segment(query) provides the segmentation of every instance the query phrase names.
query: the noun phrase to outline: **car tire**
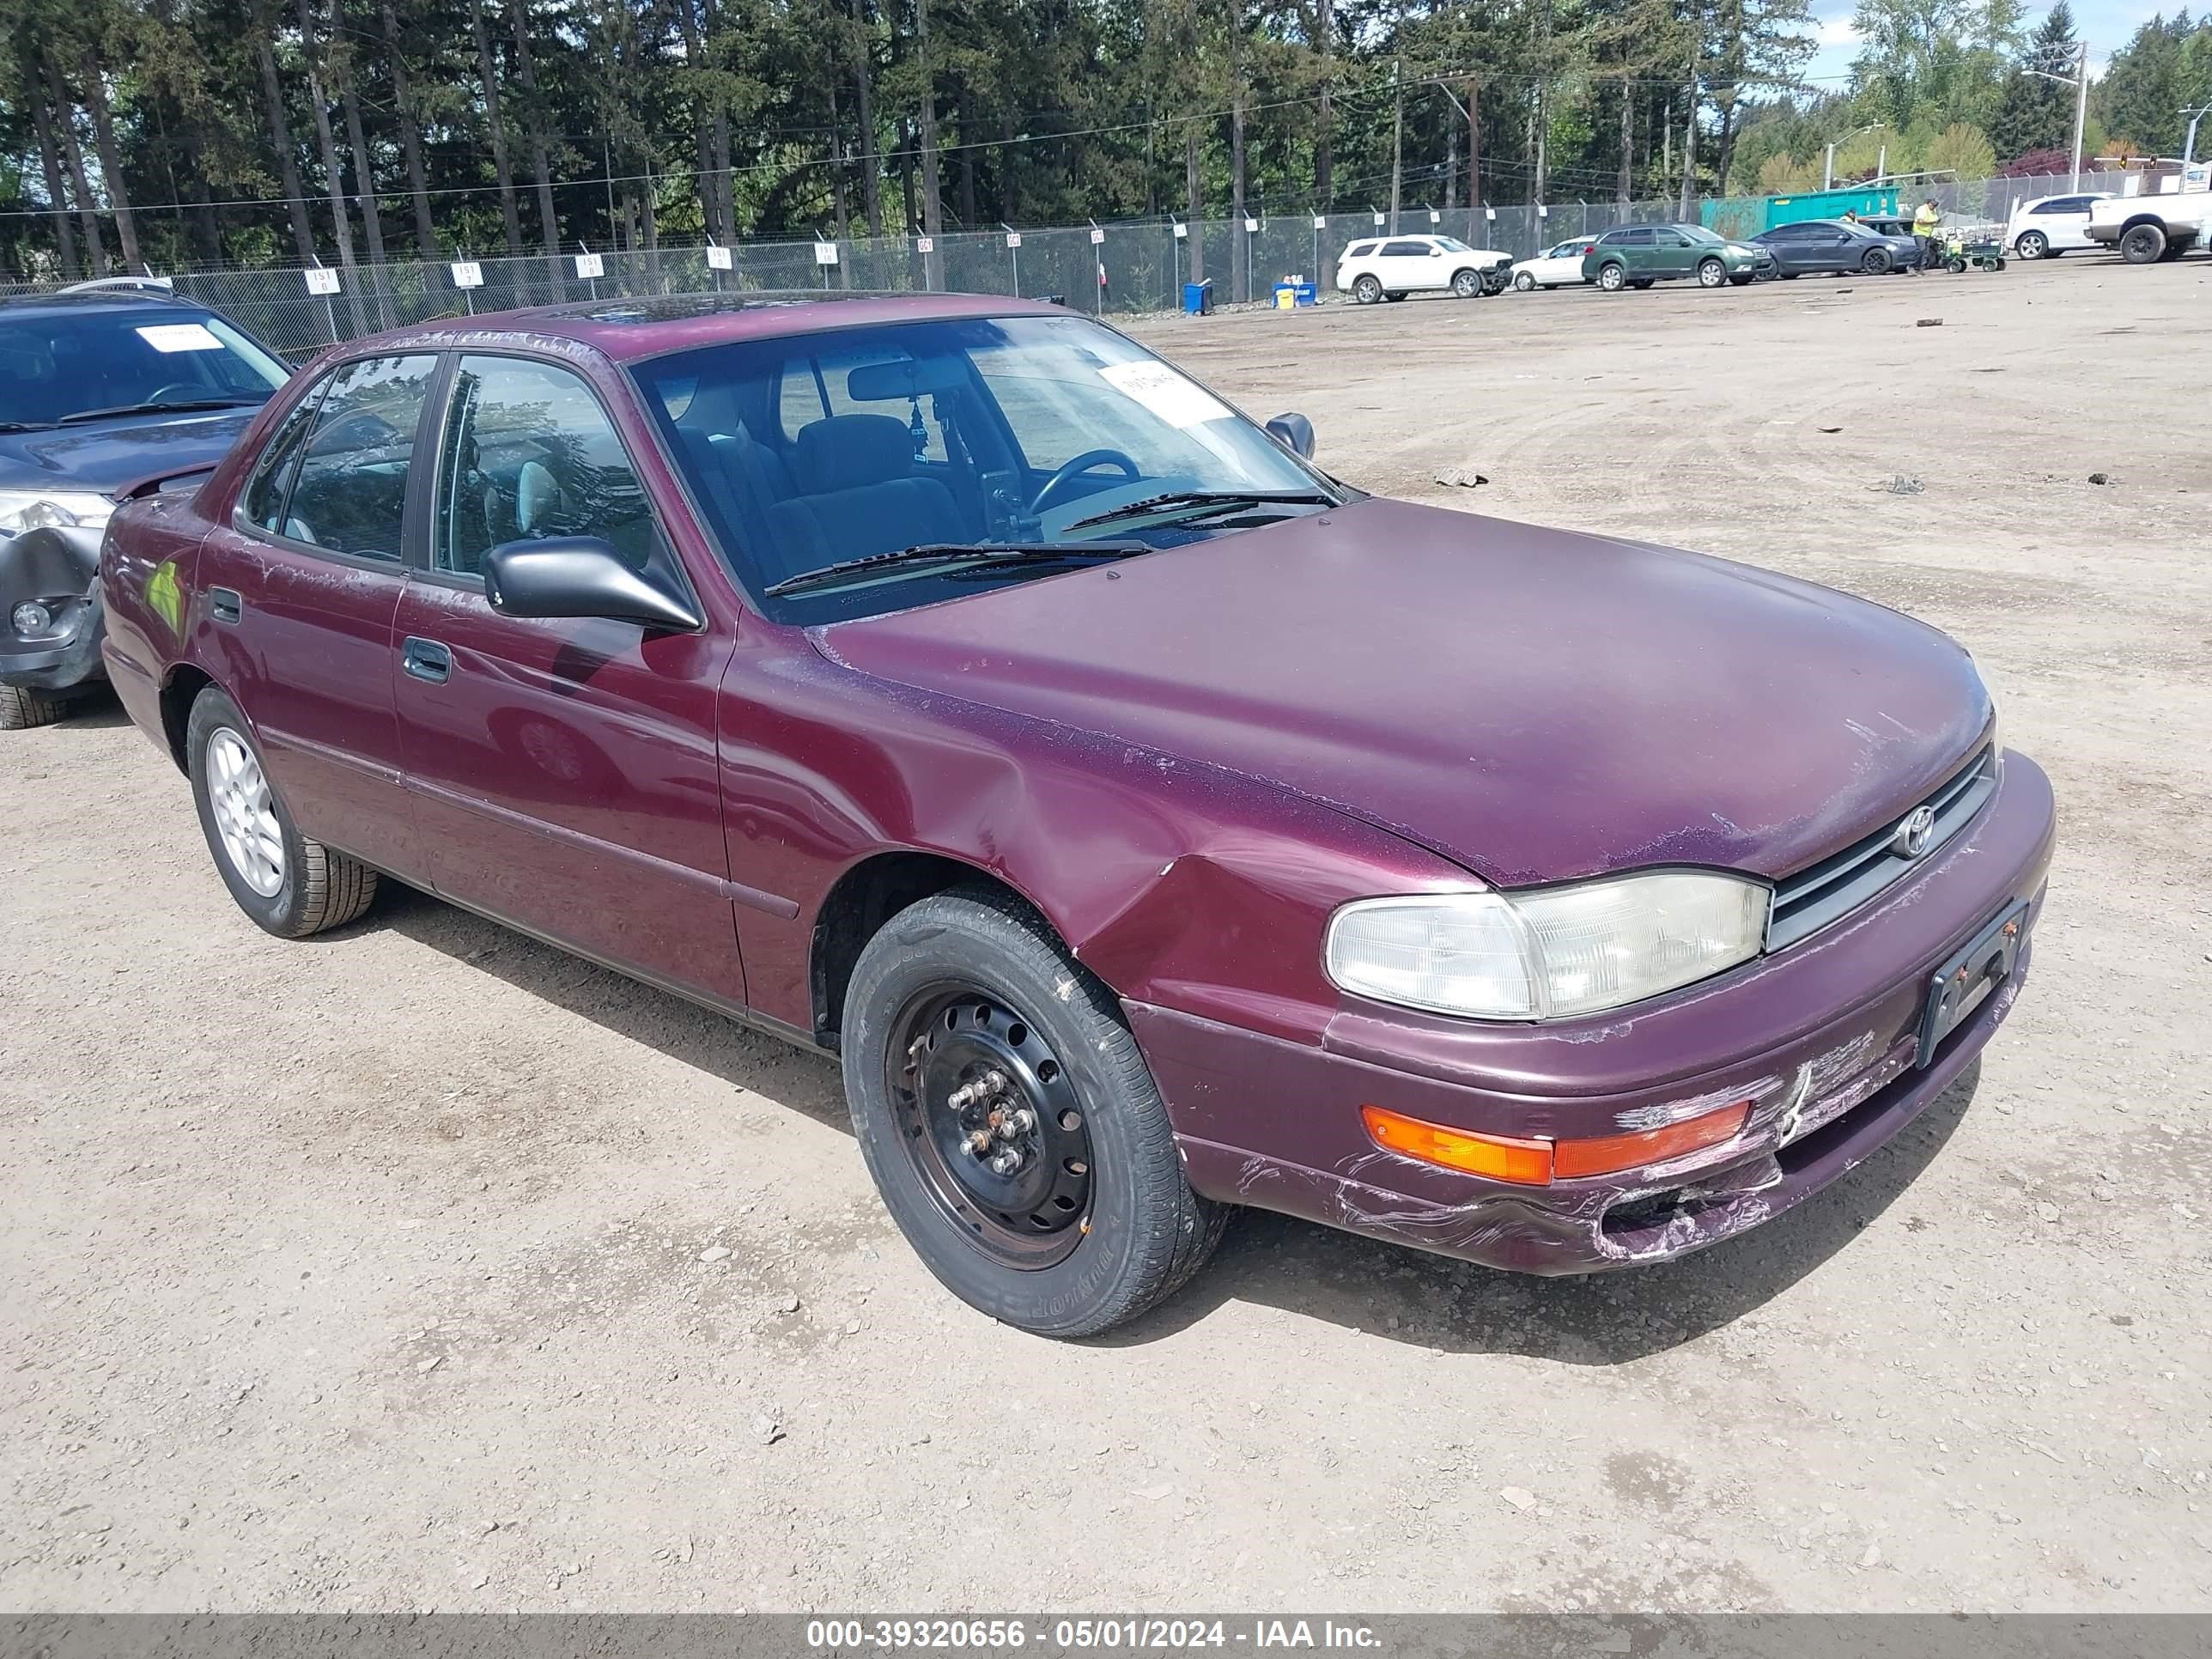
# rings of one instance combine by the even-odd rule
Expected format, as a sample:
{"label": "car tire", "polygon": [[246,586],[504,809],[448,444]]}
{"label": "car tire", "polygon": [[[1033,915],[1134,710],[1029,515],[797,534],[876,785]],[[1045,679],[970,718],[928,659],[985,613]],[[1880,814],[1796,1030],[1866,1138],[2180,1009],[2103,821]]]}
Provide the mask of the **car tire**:
{"label": "car tire", "polygon": [[2162,227],[2154,223],[2142,223],[2130,227],[2118,239],[2118,250],[2124,260],[2130,264],[2140,265],[2159,262],[2166,257],[2167,238]]}
{"label": "car tire", "polygon": [[1654,277],[1634,278],[1631,285],[1640,291],[1650,289],[1656,284],[1657,278]]}
{"label": "car tire", "polygon": [[1363,275],[1355,280],[1352,292],[1357,302],[1363,305],[1374,305],[1382,299],[1382,292],[1378,281],[1370,275]]}
{"label": "car tire", "polygon": [[1868,251],[1860,263],[1860,270],[1867,276],[1886,275],[1892,269],[1893,260],[1887,249],[1877,247]]}
{"label": "car tire", "polygon": [[1524,292],[1533,291],[1537,288],[1538,284],[1533,274],[1525,271],[1515,274],[1513,285],[1516,291]]}
{"label": "car tire", "polygon": [[2051,252],[2047,238],[2044,233],[2031,230],[2021,234],[2014,244],[2014,250],[2018,257],[2024,260],[2032,261],[2049,257]]}
{"label": "car tire", "polygon": [[1797,272],[1777,272],[1778,279],[1784,281],[1797,280],[1802,273]]}
{"label": "car tire", "polygon": [[235,704],[219,690],[204,690],[191,707],[185,741],[188,771],[200,820],[219,873],[240,908],[266,932],[281,938],[301,939],[354,921],[368,910],[377,890],[379,874],[356,860],[301,835],[264,769],[258,747]]}
{"label": "car tire", "polygon": [[1619,293],[1626,284],[1626,269],[1619,264],[1607,264],[1601,266],[1596,276],[1597,286],[1604,292]]}
{"label": "car tire", "polygon": [[1753,272],[1733,274],[1729,278],[1730,286],[1745,287],[1749,285],[1755,280],[1756,273]]}
{"label": "car tire", "polygon": [[2046,247],[2043,257],[2051,259],[2056,259],[2061,257],[2068,250],[2054,247]]}
{"label": "car tire", "polygon": [[1714,289],[1724,285],[1728,274],[1725,264],[1717,258],[1709,258],[1701,261],[1697,269],[1697,279],[1702,288]]}
{"label": "car tire", "polygon": [[[862,1155],[892,1218],[933,1274],[960,1299],[1006,1324],[1057,1339],[1091,1336],[1144,1313],[1178,1289],[1212,1254],[1231,1212],[1189,1189],[1164,1104],[1114,995],[1066,952],[1042,919],[1012,896],[981,887],[938,894],[893,915],[860,951],[847,994],[840,1041],[845,1088]],[[979,1101],[959,1099],[965,1090],[995,1075],[1000,1083]],[[984,1135],[988,1160],[969,1148],[975,1134]]]}
{"label": "car tire", "polygon": [[1480,273],[1471,268],[1463,268],[1455,272],[1451,281],[1451,293],[1462,299],[1473,299],[1481,297],[1485,291],[1485,284]]}
{"label": "car tire", "polygon": [[1407,291],[1388,291],[1384,296],[1390,303],[1402,302],[1407,297]]}
{"label": "car tire", "polygon": [[12,684],[0,684],[0,731],[26,730],[56,723],[66,714],[70,698],[40,689]]}

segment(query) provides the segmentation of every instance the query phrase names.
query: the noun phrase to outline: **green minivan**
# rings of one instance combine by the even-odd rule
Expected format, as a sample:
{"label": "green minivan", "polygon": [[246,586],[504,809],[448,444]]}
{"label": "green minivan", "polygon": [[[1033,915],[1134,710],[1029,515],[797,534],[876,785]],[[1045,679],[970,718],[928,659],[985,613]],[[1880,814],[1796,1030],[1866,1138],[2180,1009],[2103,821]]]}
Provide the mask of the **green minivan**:
{"label": "green minivan", "polygon": [[1644,289],[1662,280],[1692,278],[1704,288],[1717,288],[1726,283],[1740,286],[1776,273],[1778,262],[1771,251],[1755,245],[1729,241],[1702,226],[1685,224],[1621,226],[1605,232],[1584,246],[1583,277],[1607,292],[1617,292],[1627,286]]}

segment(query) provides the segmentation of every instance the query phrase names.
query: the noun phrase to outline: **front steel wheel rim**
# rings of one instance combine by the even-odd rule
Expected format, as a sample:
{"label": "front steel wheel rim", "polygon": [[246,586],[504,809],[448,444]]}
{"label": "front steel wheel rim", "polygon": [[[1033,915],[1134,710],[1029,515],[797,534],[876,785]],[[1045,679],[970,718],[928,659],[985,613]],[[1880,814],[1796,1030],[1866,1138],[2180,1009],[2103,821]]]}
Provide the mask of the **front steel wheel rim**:
{"label": "front steel wheel rim", "polygon": [[942,982],[909,998],[897,1018],[885,1059],[886,1079],[900,1146],[933,1207],[971,1247],[998,1264],[1029,1272],[1053,1267],[1073,1255],[1089,1231],[1096,1177],[1086,1108],[1066,1070],[1038,1027],[1006,1001],[969,986]]}
{"label": "front steel wheel rim", "polygon": [[220,727],[210,736],[206,749],[209,796],[221,847],[233,870],[255,893],[265,898],[276,896],[285,884],[285,859],[282,831],[275,815],[273,796],[254,751],[238,733],[228,727]]}

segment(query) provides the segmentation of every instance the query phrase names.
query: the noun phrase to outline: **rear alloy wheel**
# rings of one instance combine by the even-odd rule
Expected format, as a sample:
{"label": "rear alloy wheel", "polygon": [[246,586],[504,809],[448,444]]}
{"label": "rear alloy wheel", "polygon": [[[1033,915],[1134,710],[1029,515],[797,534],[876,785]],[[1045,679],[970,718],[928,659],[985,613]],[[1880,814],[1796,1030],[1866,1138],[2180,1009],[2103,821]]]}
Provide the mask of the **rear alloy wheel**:
{"label": "rear alloy wheel", "polygon": [[1597,275],[1597,284],[1602,291],[1616,294],[1625,287],[1626,280],[1624,266],[1610,263],[1601,266]]}
{"label": "rear alloy wheel", "polygon": [[1868,251],[1861,261],[1860,269],[1867,276],[1878,276],[1886,274],[1890,270],[1893,262],[1887,249],[1877,247]]}
{"label": "rear alloy wheel", "polygon": [[1537,287],[1536,280],[1530,272],[1523,271],[1516,274],[1513,280],[1513,285],[1517,291],[1524,292],[1532,291]]}
{"label": "rear alloy wheel", "polygon": [[2048,240],[2045,234],[2039,231],[2027,231],[2020,236],[2015,244],[2015,252],[2021,259],[2030,261],[2040,259],[2048,256],[2050,252]]}
{"label": "rear alloy wheel", "polygon": [[1708,289],[1716,289],[1724,284],[1728,274],[1724,263],[1717,258],[1707,258],[1699,263],[1697,272],[1698,285]]}
{"label": "rear alloy wheel", "polygon": [[12,684],[0,684],[0,731],[24,730],[52,724],[62,719],[67,711],[69,699],[40,689]]}
{"label": "rear alloy wheel", "polygon": [[1000,1321],[1050,1337],[1086,1337],[1131,1319],[1172,1293],[1211,1254],[1229,1212],[1188,1189],[1163,1100],[1111,994],[1062,950],[1042,921],[1011,896],[980,888],[933,896],[895,915],[863,949],[847,993],[841,1040],[845,1085],[863,1156],[892,1218],[933,1273],[959,1297]]}
{"label": "rear alloy wheel", "polygon": [[2152,223],[2142,223],[2129,228],[2119,239],[2118,248],[2122,257],[2128,264],[2139,265],[2159,262],[2166,256],[2167,240],[2163,227]]}
{"label": "rear alloy wheel", "polygon": [[1379,282],[1371,275],[1363,275],[1355,280],[1352,291],[1357,302],[1363,305],[1374,305],[1381,300],[1382,293]]}
{"label": "rear alloy wheel", "polygon": [[195,700],[188,720],[186,750],[191,781],[204,833],[220,873],[236,902],[261,928],[281,938],[301,938],[354,921],[367,910],[376,892],[378,873],[354,859],[301,835],[263,767],[261,757],[235,704],[220,691],[207,690]]}
{"label": "rear alloy wheel", "polygon": [[1479,297],[1484,293],[1484,284],[1480,273],[1471,269],[1463,268],[1455,272],[1451,281],[1451,290],[1458,298],[1469,299]]}

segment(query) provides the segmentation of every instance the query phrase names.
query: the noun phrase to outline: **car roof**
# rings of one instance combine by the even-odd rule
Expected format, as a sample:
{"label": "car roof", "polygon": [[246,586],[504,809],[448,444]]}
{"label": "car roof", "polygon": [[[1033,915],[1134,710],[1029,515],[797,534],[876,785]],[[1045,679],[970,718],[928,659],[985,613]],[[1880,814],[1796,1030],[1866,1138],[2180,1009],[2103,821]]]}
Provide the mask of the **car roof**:
{"label": "car roof", "polygon": [[581,301],[449,318],[360,337],[343,345],[346,356],[413,348],[443,350],[471,346],[581,345],[623,364],[676,350],[864,326],[1011,315],[1067,316],[1077,313],[1044,301],[977,295],[752,290]]}
{"label": "car roof", "polygon": [[58,292],[0,298],[0,319],[83,317],[104,314],[131,314],[179,308],[204,313],[210,308],[198,303],[162,291],[142,288],[100,292]]}

